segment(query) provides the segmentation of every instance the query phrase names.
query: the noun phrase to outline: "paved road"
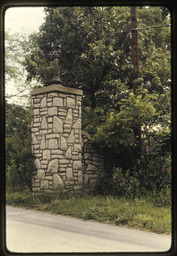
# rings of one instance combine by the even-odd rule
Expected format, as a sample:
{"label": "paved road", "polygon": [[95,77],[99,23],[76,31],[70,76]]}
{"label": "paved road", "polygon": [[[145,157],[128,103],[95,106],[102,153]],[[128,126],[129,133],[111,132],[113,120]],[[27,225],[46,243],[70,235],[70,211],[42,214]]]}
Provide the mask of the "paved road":
{"label": "paved road", "polygon": [[147,252],[166,251],[170,249],[171,243],[171,236],[165,235],[160,235],[148,232],[139,231],[112,225],[93,222],[81,220],[70,217],[61,216],[38,212],[39,211],[27,210],[8,206],[6,213],[7,214],[6,221],[6,236],[7,248],[12,252]]}

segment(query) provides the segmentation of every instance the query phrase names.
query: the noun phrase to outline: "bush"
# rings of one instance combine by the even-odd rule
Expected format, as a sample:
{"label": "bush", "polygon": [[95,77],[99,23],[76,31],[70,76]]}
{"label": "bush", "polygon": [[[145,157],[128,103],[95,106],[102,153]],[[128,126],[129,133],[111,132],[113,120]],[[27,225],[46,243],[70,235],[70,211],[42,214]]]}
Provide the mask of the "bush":
{"label": "bush", "polygon": [[142,144],[142,147],[138,158],[132,159],[133,165],[129,168],[122,168],[122,166],[118,165],[106,170],[97,188],[99,193],[106,195],[113,195],[133,197],[138,196],[150,194],[155,196],[161,192],[161,200],[169,201],[170,197],[171,183],[171,156],[168,146],[167,150],[163,150],[165,143],[165,139],[163,139],[163,143],[159,138],[161,134],[156,136],[156,140],[151,139],[147,140],[147,137]]}
{"label": "bush", "polygon": [[32,174],[35,169],[34,162],[34,156],[32,155],[31,146],[30,120],[30,115],[29,110],[24,109],[23,107],[12,105],[7,104],[6,108],[6,187],[9,192],[19,191],[23,191],[27,188],[31,190],[32,188]]}
{"label": "bush", "polygon": [[6,196],[6,202],[8,205],[19,206],[32,207],[34,207],[36,203],[36,199],[33,196],[29,190],[26,190],[21,193],[22,192],[7,193]]}

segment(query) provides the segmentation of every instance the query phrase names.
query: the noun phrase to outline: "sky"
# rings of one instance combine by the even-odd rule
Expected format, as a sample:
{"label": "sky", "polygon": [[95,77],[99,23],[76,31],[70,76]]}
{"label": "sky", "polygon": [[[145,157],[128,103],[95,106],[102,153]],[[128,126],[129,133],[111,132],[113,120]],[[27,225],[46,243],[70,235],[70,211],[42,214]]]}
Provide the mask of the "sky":
{"label": "sky", "polygon": [[43,19],[45,15],[43,11],[45,9],[42,7],[10,7],[12,8],[8,8],[5,14],[5,29],[10,29],[12,33],[24,33],[29,34],[33,32],[37,32],[42,23],[43,23],[44,19]]}
{"label": "sky", "polygon": [[[11,7],[6,10],[4,23],[5,25],[5,31],[10,31],[8,32],[12,35],[16,33],[22,34],[29,35],[34,32],[38,32],[40,27],[44,21],[44,16],[45,16],[43,7]],[[12,95],[17,93],[18,92],[16,86],[11,82],[5,81],[5,95]],[[7,102],[14,103],[18,103],[19,105],[19,97],[13,97]],[[25,98],[21,100],[20,101],[21,102],[25,104],[26,104],[26,100]],[[24,92],[29,94],[29,91]]]}

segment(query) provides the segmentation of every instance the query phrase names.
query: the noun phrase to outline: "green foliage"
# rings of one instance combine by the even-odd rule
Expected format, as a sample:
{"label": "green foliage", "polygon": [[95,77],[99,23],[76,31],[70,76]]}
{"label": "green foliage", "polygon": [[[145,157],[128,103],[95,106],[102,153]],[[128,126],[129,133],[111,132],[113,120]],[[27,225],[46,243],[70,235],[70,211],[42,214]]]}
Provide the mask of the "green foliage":
{"label": "green foliage", "polygon": [[[45,22],[41,27],[39,33],[31,35],[29,42],[30,46],[30,51],[26,52],[25,63],[29,80],[36,79],[42,82],[45,86],[49,84],[52,77],[53,64],[52,44],[57,42],[60,48],[60,68],[61,78],[64,85],[77,88],[83,88],[85,96],[83,102],[83,106],[93,108],[103,106],[108,108],[113,105],[113,109],[119,100],[118,93],[115,93],[114,81],[118,81],[123,85],[132,88],[131,32],[131,28],[130,7],[123,7],[107,6],[105,7],[71,7],[45,8],[46,15]],[[148,28],[157,25],[166,25],[170,23],[170,16],[168,10],[158,7],[141,8],[137,8],[138,26],[145,29],[138,31],[140,73],[140,77],[143,81],[144,86],[151,92],[155,91],[161,93],[168,87],[171,79],[170,70],[170,27]]]}
{"label": "green foliage", "polygon": [[40,194],[36,194],[35,197],[38,200],[43,204],[49,204],[53,201],[61,199],[67,199],[71,196],[68,195],[70,194],[66,192],[62,192],[64,191],[60,189],[54,189],[56,190],[48,191],[44,191],[44,192]]}
{"label": "green foliage", "polygon": [[27,208],[31,208],[35,206],[36,204],[36,200],[33,196],[29,190],[26,190],[22,192],[16,192],[6,193],[6,202],[8,205],[17,206],[22,206]]}
{"label": "green foliage", "polygon": [[23,107],[7,104],[6,105],[6,183],[8,191],[21,191],[27,188],[30,189],[32,188],[32,174],[35,168],[34,163],[34,158],[31,151],[31,142],[30,125],[29,110],[24,109]]}
{"label": "green foliage", "polygon": [[[130,7],[119,7],[115,6],[93,7],[62,7],[45,9],[46,15],[44,23],[41,27],[39,33],[31,35],[29,41],[29,50],[25,55],[25,63],[28,74],[28,80],[38,79],[46,86],[50,84],[53,67],[53,45],[56,41],[59,47],[61,79],[64,85],[83,89],[84,93],[82,108],[83,118],[82,124],[84,129],[92,135],[92,142],[97,144],[102,152],[105,159],[105,172],[98,187],[98,191],[109,193],[114,186],[114,194],[123,194],[128,193],[133,195],[139,191],[153,191],[153,193],[170,188],[170,143],[171,107],[170,102],[171,66],[171,59],[170,24],[170,14],[168,9],[160,7],[137,7],[139,63],[139,74],[138,81],[139,89],[134,96],[132,88],[131,21]],[[112,185],[113,174],[121,176],[122,182],[133,180],[134,187],[124,189],[117,183]],[[141,140],[137,140],[137,129],[141,130]],[[151,151],[147,156],[144,151],[147,145]],[[163,167],[167,169],[161,180]],[[140,166],[136,161],[141,161]]]}
{"label": "green foliage", "polygon": [[[119,103],[120,107],[120,111],[117,111],[114,109],[109,110],[105,116],[104,122],[97,126],[97,131],[93,139],[97,142],[103,142],[105,146],[117,147],[121,145],[126,146],[130,146],[135,145],[135,139],[134,130],[138,127],[144,127],[142,132],[146,135],[147,131],[151,128],[160,123],[163,118],[164,114],[160,109],[160,107],[157,103],[157,101],[161,102],[161,98],[163,98],[163,95],[149,94],[148,90],[144,89],[140,89],[138,94],[135,95],[130,91],[127,97],[120,100]],[[165,111],[168,116],[168,124],[165,126],[169,125],[170,120],[170,116],[169,112]],[[168,105],[169,107],[169,102],[166,102]]]}
{"label": "green foliage", "polygon": [[[151,140],[147,141],[147,137],[142,145],[141,152],[138,158],[133,158],[132,163],[133,161],[132,168],[127,169],[125,165],[121,165],[125,168],[118,167],[114,164],[112,170],[109,170],[109,175],[105,174],[98,187],[99,193],[115,195],[122,196],[133,197],[150,194],[153,195],[157,195],[160,191],[164,196],[164,198],[170,196],[171,186],[171,155],[169,145],[171,144],[169,134],[165,134],[157,133],[156,136],[151,137]],[[116,163],[120,166],[120,160]]]}

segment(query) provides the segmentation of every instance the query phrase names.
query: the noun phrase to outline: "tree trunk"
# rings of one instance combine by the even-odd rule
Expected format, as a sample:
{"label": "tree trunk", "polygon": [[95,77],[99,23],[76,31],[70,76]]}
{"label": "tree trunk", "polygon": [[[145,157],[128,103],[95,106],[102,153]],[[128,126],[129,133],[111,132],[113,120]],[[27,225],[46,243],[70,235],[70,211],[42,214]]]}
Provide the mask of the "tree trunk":
{"label": "tree trunk", "polygon": [[[139,69],[138,62],[138,40],[137,23],[136,8],[137,7],[133,6],[131,8],[131,19],[132,37],[132,55],[133,73],[133,93],[135,94],[137,93],[138,85],[137,78],[138,80],[138,73]],[[136,138],[137,146],[137,148],[140,148],[141,144],[141,127],[136,127],[138,128],[134,129],[134,133]]]}

